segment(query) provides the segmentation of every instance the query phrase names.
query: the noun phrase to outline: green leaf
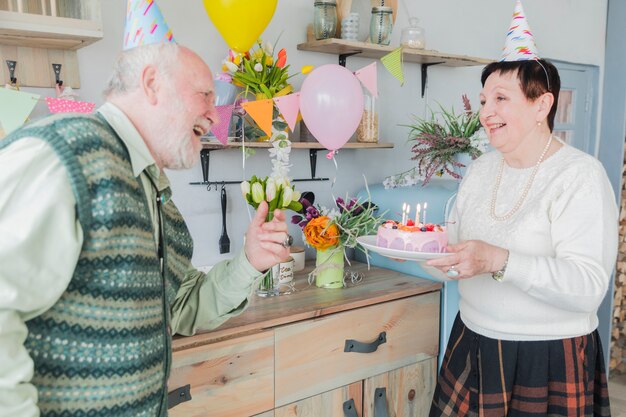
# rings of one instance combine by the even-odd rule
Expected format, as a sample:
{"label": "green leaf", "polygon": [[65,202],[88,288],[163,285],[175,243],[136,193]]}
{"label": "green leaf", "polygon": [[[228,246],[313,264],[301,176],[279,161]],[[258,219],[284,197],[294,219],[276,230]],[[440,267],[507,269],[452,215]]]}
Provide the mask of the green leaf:
{"label": "green leaf", "polygon": [[261,84],[259,86],[261,90],[268,98],[272,98],[273,96],[272,92],[265,86],[265,85]]}

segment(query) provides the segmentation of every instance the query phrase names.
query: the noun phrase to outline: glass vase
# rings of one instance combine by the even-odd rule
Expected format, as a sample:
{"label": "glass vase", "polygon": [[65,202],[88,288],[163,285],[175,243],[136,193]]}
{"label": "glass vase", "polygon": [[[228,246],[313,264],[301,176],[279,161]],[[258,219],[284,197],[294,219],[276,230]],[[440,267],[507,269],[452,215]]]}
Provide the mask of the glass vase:
{"label": "glass vase", "polygon": [[344,251],[340,248],[335,246],[323,251],[321,250],[317,250],[316,255],[316,268],[315,283],[317,287],[326,288],[341,288],[345,285],[343,284],[344,270]]}
{"label": "glass vase", "polygon": [[271,268],[269,268],[265,275],[260,279],[258,286],[256,290],[256,294],[261,297],[270,297],[279,295],[279,289],[280,285],[279,280],[280,276],[279,263]]}

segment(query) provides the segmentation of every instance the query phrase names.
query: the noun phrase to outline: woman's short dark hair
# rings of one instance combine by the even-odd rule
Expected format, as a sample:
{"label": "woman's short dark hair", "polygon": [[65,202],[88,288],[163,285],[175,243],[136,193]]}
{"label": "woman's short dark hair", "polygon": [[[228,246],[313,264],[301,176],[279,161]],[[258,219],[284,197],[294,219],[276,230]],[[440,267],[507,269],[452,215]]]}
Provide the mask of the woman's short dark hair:
{"label": "woman's short dark hair", "polygon": [[549,130],[552,132],[554,127],[554,120],[557,108],[560,89],[560,78],[556,67],[548,61],[541,59],[542,60],[508,61],[494,62],[489,64],[482,70],[481,81],[483,87],[488,77],[493,73],[497,72],[504,74],[512,72],[517,72],[517,77],[520,83],[521,89],[527,99],[533,101],[540,97],[543,93],[550,92],[554,97],[554,102],[547,117]]}

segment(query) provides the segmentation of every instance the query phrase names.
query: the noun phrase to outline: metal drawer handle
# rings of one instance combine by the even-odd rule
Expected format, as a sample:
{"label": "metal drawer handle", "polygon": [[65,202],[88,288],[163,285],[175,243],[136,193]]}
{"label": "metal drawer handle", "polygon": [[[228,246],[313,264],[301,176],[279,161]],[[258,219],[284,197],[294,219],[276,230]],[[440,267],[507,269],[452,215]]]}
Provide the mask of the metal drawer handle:
{"label": "metal drawer handle", "polygon": [[168,410],[180,404],[191,400],[192,398],[190,392],[190,383],[188,385],[178,388],[168,393]]}
{"label": "metal drawer handle", "polygon": [[386,388],[376,388],[375,392],[374,405],[374,417],[388,417],[388,411],[386,393]]}
{"label": "metal drawer handle", "polygon": [[351,399],[343,403],[343,405],[344,417],[358,417],[356,410],[355,404],[353,399]]}
{"label": "metal drawer handle", "polygon": [[355,340],[349,339],[345,341],[344,353],[345,352],[370,353],[376,351],[379,345],[386,343],[386,332],[381,332],[375,341],[368,343],[360,342]]}

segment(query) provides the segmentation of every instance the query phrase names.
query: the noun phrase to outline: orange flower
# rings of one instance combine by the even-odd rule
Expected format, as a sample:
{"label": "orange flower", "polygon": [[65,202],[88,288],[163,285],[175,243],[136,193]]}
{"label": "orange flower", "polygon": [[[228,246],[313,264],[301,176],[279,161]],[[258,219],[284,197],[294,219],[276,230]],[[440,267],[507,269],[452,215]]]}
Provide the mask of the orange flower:
{"label": "orange flower", "polygon": [[339,243],[339,230],[335,224],[329,224],[330,219],[326,216],[321,216],[316,218],[311,219],[305,227],[304,226],[303,232],[308,243],[310,244],[318,250],[325,250]]}
{"label": "orange flower", "polygon": [[281,55],[283,56],[279,56],[276,62],[276,66],[279,68],[283,68],[284,67],[286,63],[287,57],[286,55]]}

